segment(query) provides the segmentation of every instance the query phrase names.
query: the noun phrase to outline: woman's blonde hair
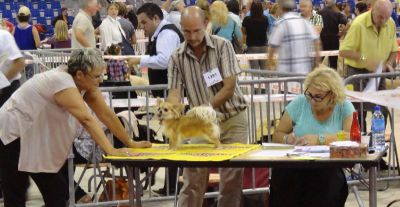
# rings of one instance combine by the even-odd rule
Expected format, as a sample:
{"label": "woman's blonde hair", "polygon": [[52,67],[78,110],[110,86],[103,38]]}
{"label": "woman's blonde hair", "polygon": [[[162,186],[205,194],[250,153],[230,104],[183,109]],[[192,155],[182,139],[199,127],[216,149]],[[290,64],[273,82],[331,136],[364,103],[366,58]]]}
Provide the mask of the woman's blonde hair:
{"label": "woman's blonde hair", "polygon": [[207,20],[210,20],[210,13],[209,2],[206,0],[197,0],[196,2],[196,6],[200,8],[200,9],[204,11],[205,16]]}
{"label": "woman's blonde hair", "polygon": [[277,12],[277,11],[279,8],[280,7],[279,4],[275,3],[274,3],[270,11],[270,13],[275,15]]}
{"label": "woman's blonde hair", "polygon": [[228,23],[228,9],[226,5],[223,1],[216,1],[212,3],[210,9],[211,23],[212,21],[213,25],[220,26],[226,26]]}
{"label": "woman's blonde hair", "polygon": [[65,21],[63,20],[58,20],[55,25],[55,39],[58,41],[64,41],[69,39],[68,32],[68,27]]}
{"label": "woman's blonde hair", "polygon": [[334,70],[326,66],[322,65],[321,65],[313,71],[307,76],[305,80],[304,85],[306,89],[310,87],[316,88],[316,89],[328,92],[330,91],[334,96],[334,99],[332,105],[336,105],[338,103],[343,103],[346,97],[344,91],[344,85],[342,77]]}

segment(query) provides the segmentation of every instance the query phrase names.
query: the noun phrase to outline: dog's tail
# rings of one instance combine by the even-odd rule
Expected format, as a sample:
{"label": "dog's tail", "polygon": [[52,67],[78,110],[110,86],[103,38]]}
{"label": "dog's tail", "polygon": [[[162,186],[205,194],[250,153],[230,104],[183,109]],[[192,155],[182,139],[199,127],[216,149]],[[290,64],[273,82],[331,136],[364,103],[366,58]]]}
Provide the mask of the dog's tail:
{"label": "dog's tail", "polygon": [[218,124],[218,120],[216,111],[211,107],[209,106],[198,106],[189,110],[186,114],[187,117],[191,117],[196,118],[203,120],[207,122]]}

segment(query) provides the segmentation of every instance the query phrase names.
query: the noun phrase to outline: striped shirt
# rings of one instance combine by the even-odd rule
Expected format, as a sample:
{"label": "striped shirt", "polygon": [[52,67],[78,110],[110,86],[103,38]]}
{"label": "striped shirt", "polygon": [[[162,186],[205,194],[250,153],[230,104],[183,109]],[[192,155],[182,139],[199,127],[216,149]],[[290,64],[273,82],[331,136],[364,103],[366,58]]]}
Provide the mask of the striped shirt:
{"label": "striped shirt", "polygon": [[[217,68],[222,78],[223,79],[234,75],[235,76],[241,72],[232,45],[226,40],[218,36],[205,34],[205,42],[206,40],[205,52],[200,60],[195,56],[193,50],[188,46],[186,40],[173,54],[169,62],[168,71],[168,89],[177,89],[184,88],[188,97],[190,107],[209,104],[215,95],[222,89],[223,85],[222,81],[211,86],[207,87],[204,79],[203,74]],[[246,109],[247,104],[237,83],[236,84],[234,95],[217,109],[216,110],[224,115],[223,120],[229,119],[231,117]]]}
{"label": "striped shirt", "polygon": [[278,20],[275,24],[271,35],[269,39],[269,46],[275,48],[279,48],[277,72],[309,73],[313,68],[314,58],[310,55],[314,50],[314,42],[319,39],[319,37],[310,22],[301,17],[297,14],[293,12],[290,12],[283,15],[282,19]]}
{"label": "striped shirt", "polygon": [[322,16],[314,12],[312,12],[312,16],[310,18],[310,20],[309,20],[312,25],[317,26],[321,26],[319,27],[323,28],[323,21]]}

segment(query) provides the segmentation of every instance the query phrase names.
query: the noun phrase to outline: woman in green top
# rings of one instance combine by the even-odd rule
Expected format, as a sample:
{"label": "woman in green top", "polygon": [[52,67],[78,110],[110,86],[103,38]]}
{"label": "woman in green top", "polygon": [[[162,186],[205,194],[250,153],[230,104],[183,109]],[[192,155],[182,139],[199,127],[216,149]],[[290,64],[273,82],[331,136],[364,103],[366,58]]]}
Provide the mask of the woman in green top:
{"label": "woman in green top", "polygon": [[[309,74],[304,82],[305,90],[304,95],[300,95],[287,105],[286,110],[276,131],[273,137],[273,141],[276,142],[297,145],[327,145],[331,142],[336,141],[336,134],[339,130],[343,130],[347,134],[350,130],[354,108],[350,101],[345,100],[344,87],[342,79],[337,72],[327,67],[321,66]],[[270,207],[279,206],[290,207],[288,206],[327,207],[331,206],[333,207],[344,206],[348,193],[348,189],[345,177],[341,168],[309,168],[305,169],[287,168],[276,168],[272,171],[270,203]]]}

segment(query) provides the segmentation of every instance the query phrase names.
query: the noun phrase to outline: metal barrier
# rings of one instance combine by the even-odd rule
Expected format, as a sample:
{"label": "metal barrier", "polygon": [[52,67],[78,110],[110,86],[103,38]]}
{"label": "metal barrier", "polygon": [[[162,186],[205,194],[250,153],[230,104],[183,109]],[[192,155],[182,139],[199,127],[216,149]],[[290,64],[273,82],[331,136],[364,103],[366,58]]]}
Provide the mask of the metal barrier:
{"label": "metal barrier", "polygon": [[[398,82],[400,78],[400,72],[389,72],[391,73],[373,74],[360,74],[354,75],[347,77],[344,81],[345,85],[351,85],[356,86],[362,90],[364,89],[367,82],[367,80],[373,82],[376,90],[380,90],[379,85],[379,81],[385,81],[384,83],[385,87],[391,88],[395,88],[399,86]],[[386,176],[389,178],[399,179],[400,173],[400,167],[399,162],[396,142],[394,132],[394,110],[390,108],[389,114],[389,118],[391,130],[390,138],[389,143],[389,148],[388,152],[389,156],[388,165],[389,168]],[[366,103],[361,102],[359,107],[360,111],[360,115],[361,119],[364,119],[364,114],[367,110],[371,111],[370,106],[366,105]],[[364,120],[359,120],[360,121],[362,130],[367,131],[364,125]],[[386,190],[389,186],[389,180],[386,181],[386,187],[381,190]],[[397,167],[397,178],[396,176],[396,172],[395,167]]]}

